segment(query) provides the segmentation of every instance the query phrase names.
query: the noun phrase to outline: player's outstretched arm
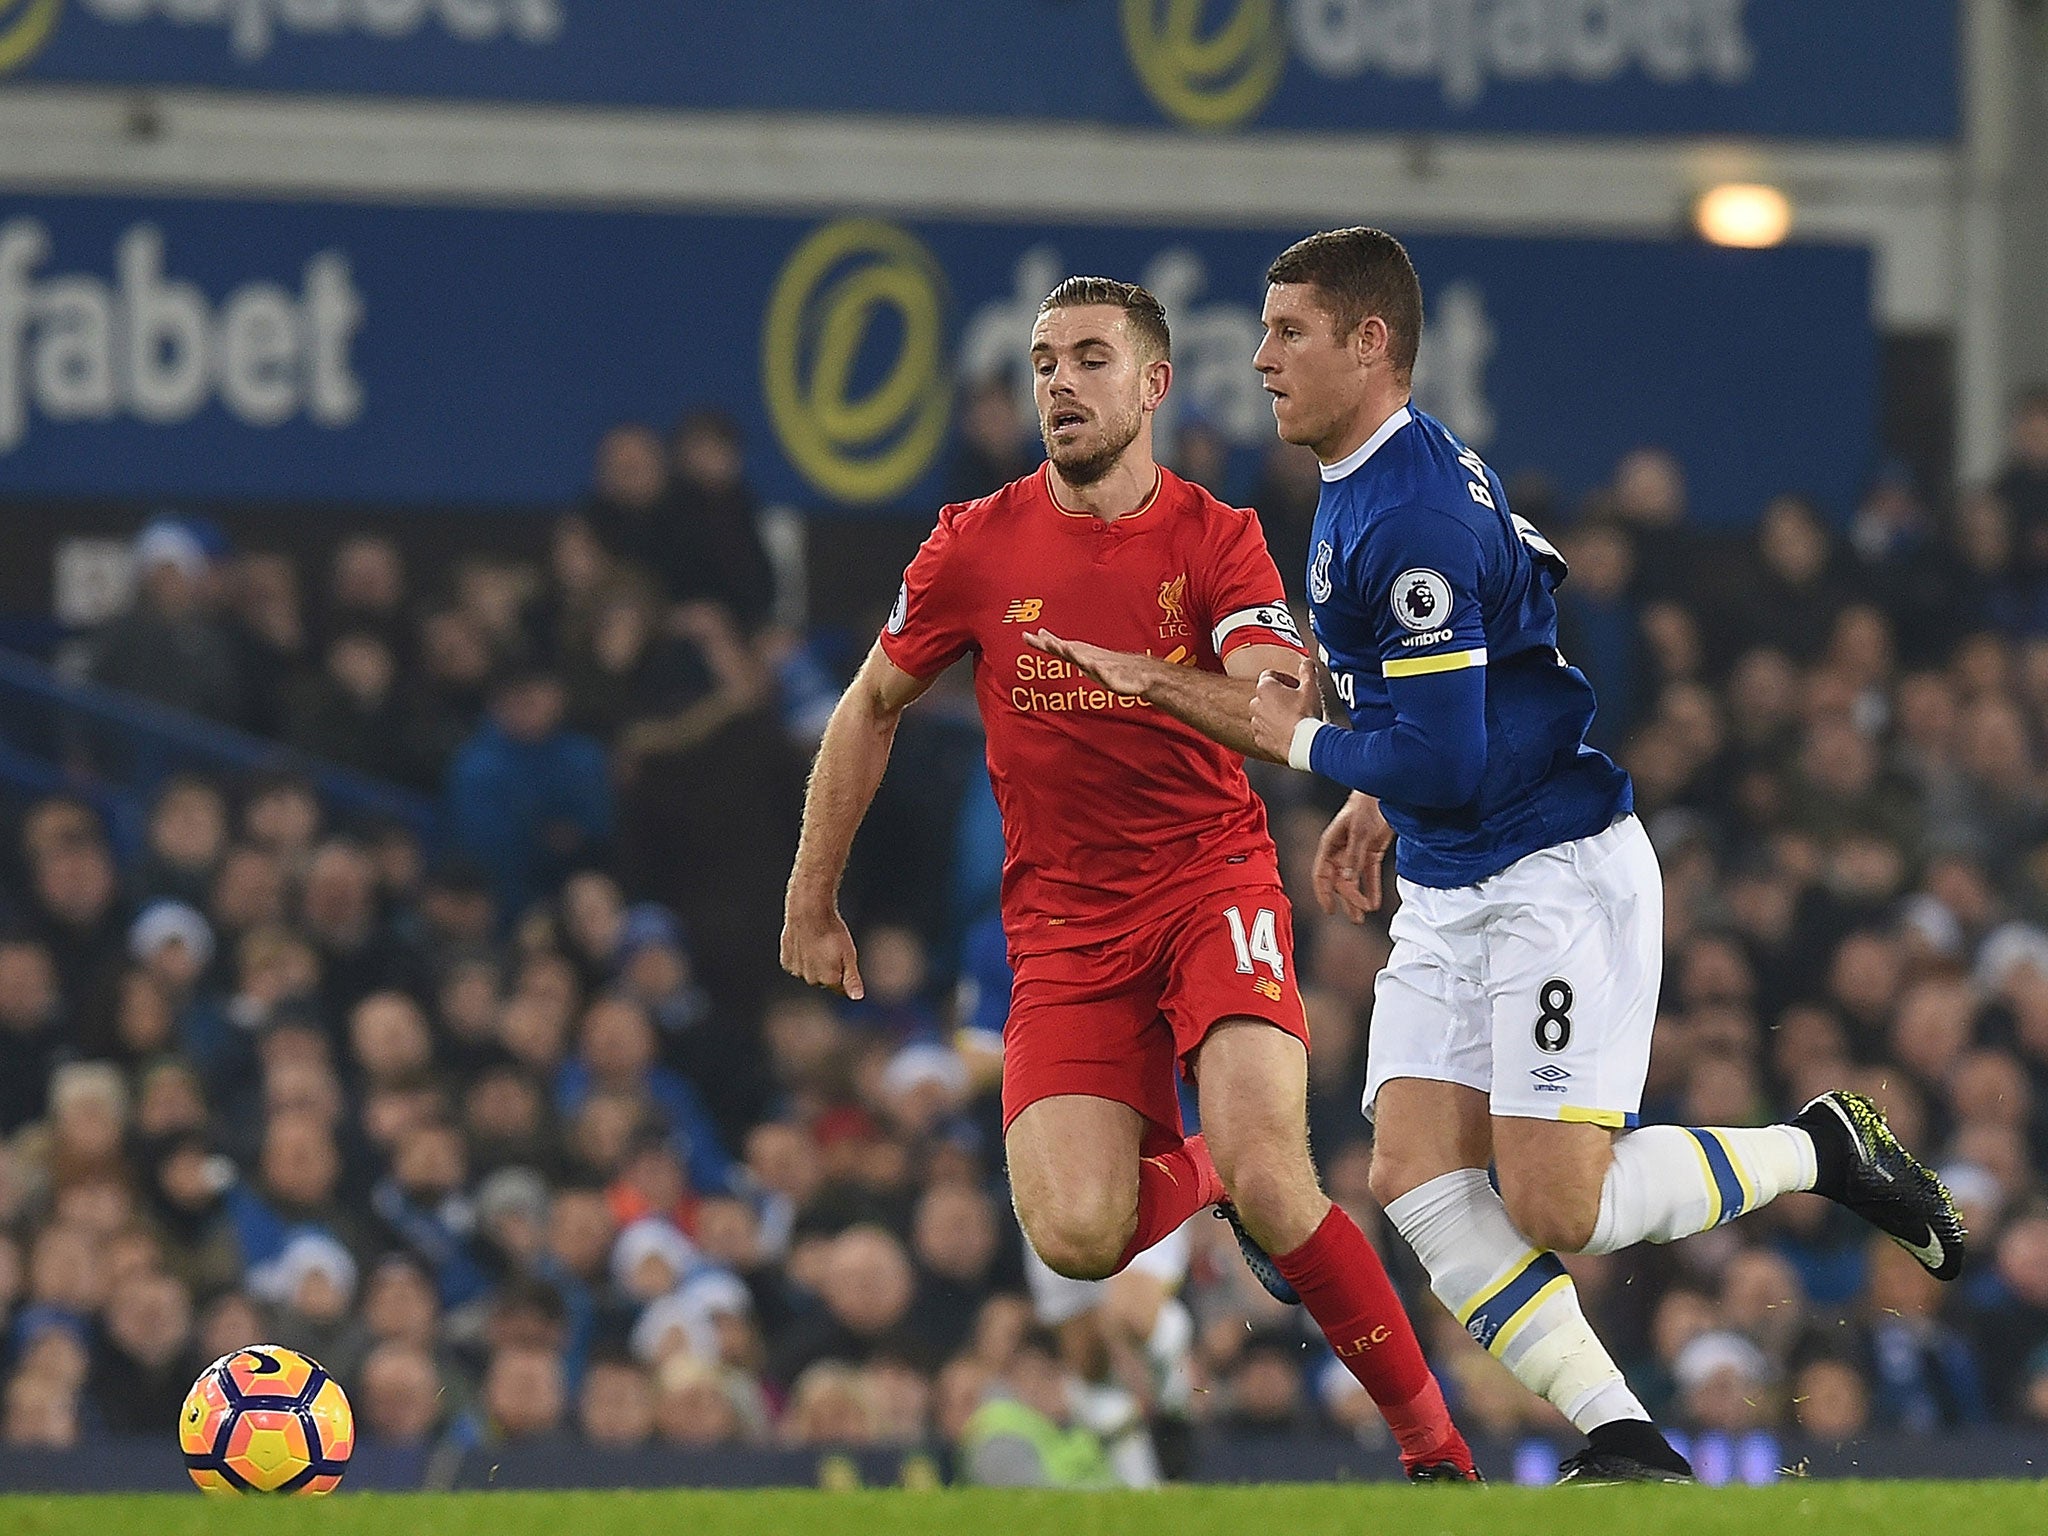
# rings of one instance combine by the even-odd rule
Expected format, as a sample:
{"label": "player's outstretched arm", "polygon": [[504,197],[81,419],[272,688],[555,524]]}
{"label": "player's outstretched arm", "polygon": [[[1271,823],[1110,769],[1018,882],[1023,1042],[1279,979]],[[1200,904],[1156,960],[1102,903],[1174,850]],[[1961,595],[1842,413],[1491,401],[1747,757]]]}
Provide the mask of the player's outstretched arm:
{"label": "player's outstretched arm", "polygon": [[1256,680],[1260,672],[1280,666],[1292,671],[1299,654],[1279,645],[1242,645],[1223,660],[1227,672],[1220,674],[1135,653],[1116,651],[1039,630],[1025,638],[1035,648],[1064,659],[1113,692],[1146,700],[1226,747],[1245,755],[1285,762],[1284,748],[1277,756],[1262,750],[1251,737],[1249,708]]}
{"label": "player's outstretched arm", "polygon": [[801,979],[858,998],[864,994],[854,942],[837,907],[837,893],[854,838],[883,776],[903,709],[925,691],[931,679],[919,679],[893,665],[877,643],[834,710],[823,737],[807,787],[799,847],[786,892],[780,959],[784,970]]}

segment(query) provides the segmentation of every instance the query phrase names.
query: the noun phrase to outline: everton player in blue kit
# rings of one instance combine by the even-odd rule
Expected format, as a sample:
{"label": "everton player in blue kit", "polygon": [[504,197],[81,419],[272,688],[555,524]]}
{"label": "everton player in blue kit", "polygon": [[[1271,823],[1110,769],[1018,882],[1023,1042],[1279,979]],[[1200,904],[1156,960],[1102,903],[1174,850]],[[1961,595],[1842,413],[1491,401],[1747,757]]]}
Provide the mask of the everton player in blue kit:
{"label": "everton player in blue kit", "polygon": [[1815,1190],[1864,1215],[1944,1280],[1961,1269],[1963,1225],[1942,1183],[1901,1147],[1870,1100],[1846,1093],[1823,1094],[1788,1124],[1762,1128],[1635,1128],[1650,1052],[1662,962],[1662,879],[1623,770],[1583,741],[1596,704],[1589,683],[1557,652],[1554,591],[1567,572],[1557,550],[1509,508],[1500,480],[1480,457],[1408,398],[1423,316],[1420,283],[1404,249],[1387,233],[1358,227],[1310,236],[1272,263],[1257,359],[1282,437],[1316,452],[1324,482],[1310,547],[1313,633],[1350,725],[1322,721],[1313,663],[1304,656],[1296,678],[1264,673],[1251,704],[1254,743],[1263,755],[1334,779],[1355,791],[1322,840],[1314,873],[1319,900],[1358,921],[1379,905],[1382,855],[1394,844],[1401,903],[1391,925],[1392,955],[1376,984],[1364,1106],[1375,1122],[1373,1190],[1428,1271],[1435,1294],[1483,1345],[1590,1437],[1562,1469],[1569,1481],[1685,1480],[1691,1470],[1656,1429],[1587,1323],[1557,1251],[1601,1253],[1704,1231],[1793,1190]]}
{"label": "everton player in blue kit", "polygon": [[1355,791],[1318,850],[1317,894],[1357,919],[1377,904],[1380,856],[1393,836],[1402,902],[1392,924],[1393,954],[1376,985],[1364,1103],[1376,1120],[1373,1190],[1429,1271],[1433,1290],[1468,1330],[1591,1438],[1563,1470],[1571,1481],[1662,1480],[1688,1475],[1585,1322],[1557,1251],[1601,1252],[1698,1233],[1793,1190],[1818,1190],[1867,1217],[1944,1280],[1962,1266],[1962,1222],[1941,1181],[1904,1151],[1867,1098],[1830,1092],[1786,1125],[1755,1128],[1634,1127],[1646,1075],[1661,974],[1663,887],[1624,772],[1583,740],[1595,708],[1591,686],[1557,651],[1554,591],[1567,572],[1555,548],[1509,508],[1501,481],[1479,456],[1408,400],[1422,317],[1421,286],[1404,249],[1387,233],[1358,227],[1310,236],[1272,264],[1258,358],[1282,437],[1316,451],[1324,484],[1311,543],[1312,628],[1352,727],[1319,721],[1313,675],[1264,678],[1253,704],[1255,741],[1267,752]]}

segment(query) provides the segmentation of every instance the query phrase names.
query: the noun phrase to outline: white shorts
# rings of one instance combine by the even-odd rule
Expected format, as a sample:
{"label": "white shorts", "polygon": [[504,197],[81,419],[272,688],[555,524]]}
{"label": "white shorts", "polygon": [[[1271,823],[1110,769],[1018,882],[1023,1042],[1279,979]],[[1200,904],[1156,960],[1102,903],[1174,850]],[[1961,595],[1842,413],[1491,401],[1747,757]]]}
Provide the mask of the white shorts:
{"label": "white shorts", "polygon": [[1596,1123],[1619,1128],[1635,1125],[1645,1083],[1661,982],[1664,895],[1656,855],[1639,820],[1630,814],[1594,836],[1537,851],[1474,886],[1440,890],[1400,880],[1401,905],[1391,924],[1392,954],[1377,980],[1368,1046],[1364,1110],[1370,1118],[1380,1086],[1397,1077],[1459,1083],[1487,1093],[1493,1115]]}
{"label": "white shorts", "polygon": [[[1055,1328],[1094,1309],[1102,1303],[1104,1290],[1111,1281],[1075,1279],[1058,1274],[1040,1259],[1027,1238],[1023,1245],[1027,1279],[1034,1306],[1035,1320],[1042,1326]],[[1186,1276],[1190,1259],[1190,1238],[1186,1222],[1151,1247],[1134,1256],[1126,1270],[1152,1275],[1171,1291],[1177,1289]]]}

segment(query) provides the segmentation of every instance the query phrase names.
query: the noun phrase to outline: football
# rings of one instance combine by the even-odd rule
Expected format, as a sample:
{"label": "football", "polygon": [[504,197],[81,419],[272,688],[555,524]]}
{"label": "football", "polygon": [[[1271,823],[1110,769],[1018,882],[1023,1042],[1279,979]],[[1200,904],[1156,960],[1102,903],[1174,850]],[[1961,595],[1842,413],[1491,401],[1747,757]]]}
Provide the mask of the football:
{"label": "football", "polygon": [[343,1389],[314,1359],[288,1348],[266,1344],[250,1346],[221,1357],[200,1374],[186,1397],[179,1420],[180,1441],[189,1475],[201,1490],[215,1494],[248,1493],[325,1494],[338,1486],[353,1451],[353,1414]]}

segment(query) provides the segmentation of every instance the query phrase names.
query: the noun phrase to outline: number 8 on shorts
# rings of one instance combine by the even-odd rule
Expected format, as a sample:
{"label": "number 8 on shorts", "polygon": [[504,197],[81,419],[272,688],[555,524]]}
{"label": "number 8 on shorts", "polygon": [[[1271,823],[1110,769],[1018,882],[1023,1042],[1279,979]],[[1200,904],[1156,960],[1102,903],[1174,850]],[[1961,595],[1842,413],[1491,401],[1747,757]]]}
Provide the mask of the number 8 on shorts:
{"label": "number 8 on shorts", "polygon": [[1534,1040],[1537,1048],[1547,1054],[1560,1054],[1568,1048],[1572,1035],[1571,1009],[1575,996],[1571,985],[1562,978],[1553,977],[1544,982],[1538,993],[1539,1011],[1534,1026]]}

